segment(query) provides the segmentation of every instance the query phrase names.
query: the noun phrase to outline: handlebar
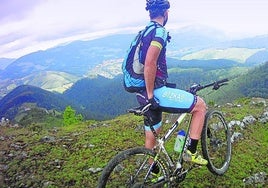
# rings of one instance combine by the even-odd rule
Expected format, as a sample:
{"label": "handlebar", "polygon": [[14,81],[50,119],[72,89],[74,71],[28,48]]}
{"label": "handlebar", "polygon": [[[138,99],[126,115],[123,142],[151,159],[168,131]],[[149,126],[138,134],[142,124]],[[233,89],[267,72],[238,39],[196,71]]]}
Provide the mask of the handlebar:
{"label": "handlebar", "polygon": [[212,83],[205,85],[196,84],[192,85],[188,91],[193,94],[195,95],[197,92],[208,87],[214,86],[211,88],[214,90],[218,90],[221,86],[226,85],[227,85],[227,82],[230,81],[226,78],[227,79],[221,79],[223,80],[216,81]]}
{"label": "handlebar", "polygon": [[[227,78],[225,79],[220,80],[204,85],[196,84],[192,85],[188,91],[189,92],[195,95],[196,95],[197,92],[203,89],[210,87],[212,87],[213,90],[218,90],[221,86],[226,85],[227,85],[229,80]],[[134,113],[136,115],[144,115],[144,113],[148,111],[151,104],[149,103],[143,106],[138,107],[126,110],[130,113]]]}

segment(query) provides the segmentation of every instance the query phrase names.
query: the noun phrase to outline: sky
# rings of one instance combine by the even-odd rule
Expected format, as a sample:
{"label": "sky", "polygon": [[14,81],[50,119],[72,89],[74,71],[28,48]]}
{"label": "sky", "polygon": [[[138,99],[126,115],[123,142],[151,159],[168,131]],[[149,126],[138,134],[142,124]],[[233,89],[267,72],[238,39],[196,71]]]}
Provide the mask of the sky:
{"label": "sky", "polygon": [[[32,52],[49,48],[76,40],[87,40],[110,34],[136,32],[145,25],[149,20],[148,12],[145,9],[146,0],[46,0],[0,0],[0,58],[18,58],[24,55]],[[169,0],[171,5],[169,16],[169,21],[165,28],[169,29],[180,28],[188,25],[197,24],[222,30],[228,35],[233,37],[252,36],[268,34],[268,24],[267,20],[268,0]]]}

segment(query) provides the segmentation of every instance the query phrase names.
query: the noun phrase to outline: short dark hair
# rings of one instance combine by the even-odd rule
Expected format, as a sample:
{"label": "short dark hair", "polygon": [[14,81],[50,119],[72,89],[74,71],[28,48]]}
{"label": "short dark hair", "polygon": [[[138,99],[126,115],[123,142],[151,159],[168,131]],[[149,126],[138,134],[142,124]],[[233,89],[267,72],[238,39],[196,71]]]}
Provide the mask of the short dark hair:
{"label": "short dark hair", "polygon": [[157,9],[153,9],[149,10],[149,14],[151,19],[152,19],[156,18],[160,16],[164,16],[164,12],[165,13],[167,9],[161,9],[155,8]]}

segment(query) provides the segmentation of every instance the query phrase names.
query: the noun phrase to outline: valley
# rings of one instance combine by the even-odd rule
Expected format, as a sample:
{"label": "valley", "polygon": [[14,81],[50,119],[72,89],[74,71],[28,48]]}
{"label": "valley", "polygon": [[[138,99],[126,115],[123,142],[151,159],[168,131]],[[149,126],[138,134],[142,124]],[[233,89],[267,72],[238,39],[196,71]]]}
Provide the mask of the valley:
{"label": "valley", "polygon": [[[77,112],[82,114],[85,119],[99,119],[97,120],[109,119],[121,114],[125,113],[127,108],[137,104],[133,95],[125,92],[122,83],[122,78],[121,65],[126,51],[130,42],[134,36],[129,34],[122,35],[113,35],[89,41],[76,41],[69,44],[56,47],[43,51],[38,51],[24,56],[9,62],[0,72],[0,116],[12,119],[15,118],[19,108],[24,103],[35,103],[38,107],[62,112],[66,106],[71,105]],[[240,97],[254,96],[267,97],[266,91],[267,85],[267,67],[268,53],[267,51],[268,45],[262,41],[268,41],[268,36],[264,35],[255,37],[229,41],[223,38],[219,39],[219,35],[208,35],[199,30],[199,31],[188,29],[173,33],[173,41],[169,44],[167,55],[169,77],[169,81],[177,84],[177,87],[186,90],[194,83],[199,83],[203,84],[220,79],[228,78],[230,82],[225,92],[212,94],[211,101],[219,101],[223,103],[230,102]],[[227,93],[233,93],[227,98],[223,96]],[[20,89],[16,90],[19,86],[23,86]],[[7,62],[5,58],[1,62]],[[35,87],[41,90],[33,89]],[[23,88],[24,92],[19,90]],[[26,90],[31,87],[30,91]]]}

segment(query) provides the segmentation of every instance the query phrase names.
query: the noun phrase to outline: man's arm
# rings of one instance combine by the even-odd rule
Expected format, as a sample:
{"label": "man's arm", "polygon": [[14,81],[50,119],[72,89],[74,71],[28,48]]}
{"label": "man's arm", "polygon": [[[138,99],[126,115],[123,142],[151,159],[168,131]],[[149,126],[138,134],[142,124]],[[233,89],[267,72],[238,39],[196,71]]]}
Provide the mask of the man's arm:
{"label": "man's arm", "polygon": [[151,44],[149,47],[147,52],[145,61],[144,74],[145,81],[147,94],[149,99],[153,98],[154,84],[156,76],[157,68],[157,62],[159,55],[161,51],[161,47],[160,49],[159,46]]}

